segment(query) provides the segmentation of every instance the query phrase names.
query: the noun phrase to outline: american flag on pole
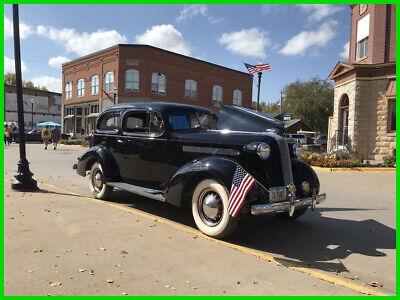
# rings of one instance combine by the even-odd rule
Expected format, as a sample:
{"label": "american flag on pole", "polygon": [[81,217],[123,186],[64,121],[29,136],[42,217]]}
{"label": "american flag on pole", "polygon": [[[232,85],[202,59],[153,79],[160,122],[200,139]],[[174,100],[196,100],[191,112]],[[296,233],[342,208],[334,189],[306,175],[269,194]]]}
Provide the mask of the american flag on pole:
{"label": "american flag on pole", "polygon": [[244,64],[245,66],[248,70],[250,74],[256,73],[258,72],[262,72],[264,70],[272,71],[269,63],[263,64],[252,65],[245,63]]}
{"label": "american flag on pole", "polygon": [[247,194],[251,188],[254,184],[255,180],[252,176],[244,171],[241,167],[237,166],[233,177],[231,190],[230,192],[228,208],[228,213],[235,218],[243,204]]}

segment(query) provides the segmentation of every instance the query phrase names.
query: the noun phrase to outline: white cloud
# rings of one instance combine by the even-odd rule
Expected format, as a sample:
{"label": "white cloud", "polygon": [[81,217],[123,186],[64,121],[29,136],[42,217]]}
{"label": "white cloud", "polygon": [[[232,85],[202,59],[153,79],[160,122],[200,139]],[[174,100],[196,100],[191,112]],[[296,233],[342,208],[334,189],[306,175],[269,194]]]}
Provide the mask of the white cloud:
{"label": "white cloud", "polygon": [[48,64],[52,67],[57,68],[61,68],[62,64],[67,62],[71,60],[70,59],[62,56],[56,56],[58,57],[53,57],[48,60]]}
{"label": "white cloud", "polygon": [[[4,39],[6,39],[12,37],[13,37],[13,21],[4,16]],[[32,27],[24,23],[20,23],[19,29],[20,33],[20,39],[24,39],[26,38],[33,33]]]}
{"label": "white cloud", "polygon": [[267,57],[264,48],[271,43],[271,42],[268,36],[269,35],[267,31],[263,31],[257,28],[252,28],[250,29],[243,29],[243,30],[230,33],[225,33],[220,37],[219,42],[220,44],[225,45],[227,49],[237,54],[254,57],[261,58]]}
{"label": "white cloud", "polygon": [[265,15],[271,12],[282,13],[286,12],[287,11],[287,7],[285,5],[279,4],[263,4],[261,7],[261,12],[264,16]]}
{"label": "white cloud", "polygon": [[193,4],[189,5],[185,4],[183,8],[180,12],[180,15],[176,18],[178,22],[186,19],[189,19],[198,15],[206,16],[207,11],[208,9],[206,5],[204,4]]}
{"label": "white cloud", "polygon": [[[337,23],[336,21],[329,21],[322,24],[317,30],[313,31],[303,31],[298,34],[290,39],[286,44],[279,52],[286,55],[299,55],[303,54],[311,47],[322,47],[326,45],[336,34],[334,27],[336,27]],[[315,54],[315,48],[314,51]]]}
{"label": "white cloud", "polygon": [[48,38],[58,43],[64,47],[67,52],[74,52],[81,56],[95,52],[117,44],[127,43],[127,38],[114,30],[108,30],[108,31],[101,29],[95,32],[90,33],[84,32],[80,33],[75,31],[75,29],[68,28],[58,29],[51,27],[47,27],[41,25],[37,27],[37,34]]}
{"label": "white cloud", "polygon": [[41,86],[39,87],[45,86],[49,91],[61,93],[62,89],[62,81],[61,79],[49,76],[39,76],[41,77],[36,77],[30,80],[31,81],[33,82],[34,86]]}
{"label": "white cloud", "polygon": [[340,54],[340,58],[341,57],[344,59],[349,60],[349,42],[348,42],[343,46],[343,50]]}
{"label": "white cloud", "polygon": [[137,43],[150,45],[185,55],[190,55],[191,51],[190,45],[184,40],[182,34],[170,24],[162,24],[153,26],[142,34],[136,36]]}
{"label": "white cloud", "polygon": [[330,16],[343,9],[343,7],[335,5],[327,4],[298,4],[299,7],[305,12],[309,14],[308,19],[309,22],[318,22]]}
{"label": "white cloud", "polygon": [[[9,73],[15,73],[15,63],[14,59],[10,59],[9,57],[5,56],[4,57],[4,74]],[[21,70],[23,73],[27,71],[28,70],[24,61],[21,61]]]}

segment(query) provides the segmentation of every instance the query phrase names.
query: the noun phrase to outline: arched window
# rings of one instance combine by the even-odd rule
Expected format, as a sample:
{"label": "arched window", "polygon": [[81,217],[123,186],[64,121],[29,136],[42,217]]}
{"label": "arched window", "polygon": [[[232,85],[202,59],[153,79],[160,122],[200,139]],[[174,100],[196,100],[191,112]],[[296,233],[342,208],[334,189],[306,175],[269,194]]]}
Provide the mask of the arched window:
{"label": "arched window", "polygon": [[105,75],[105,91],[113,91],[114,87],[114,76],[113,72],[107,72]]}
{"label": "arched window", "polygon": [[212,101],[216,103],[221,103],[223,98],[223,88],[221,86],[215,85],[214,84],[213,89]]}
{"label": "arched window", "polygon": [[65,99],[71,99],[72,97],[72,84],[71,82],[67,82],[65,85]]}
{"label": "arched window", "polygon": [[80,79],[78,80],[77,89],[77,96],[79,97],[83,97],[84,95],[84,79]]}
{"label": "arched window", "polygon": [[99,92],[99,77],[96,75],[95,75],[91,77],[90,92],[90,94],[95,95],[93,94],[98,94]]}
{"label": "arched window", "polygon": [[158,73],[152,73],[152,80],[151,91],[155,93],[161,94],[165,94],[166,92],[166,77],[164,74]]}
{"label": "arched window", "polygon": [[197,82],[193,80],[189,79],[185,81],[185,96],[184,94],[185,99],[196,100],[197,98]]}
{"label": "arched window", "polygon": [[349,121],[348,123],[349,115],[349,99],[347,94],[343,94],[340,100],[339,105],[339,126],[338,131],[339,129],[338,135],[339,141],[338,139],[339,145],[347,145],[348,143],[348,127]]}
{"label": "arched window", "polygon": [[234,90],[233,95],[233,105],[236,106],[242,106],[242,92],[239,90]]}
{"label": "arched window", "polygon": [[127,70],[125,76],[125,90],[128,91],[139,91],[139,71],[135,70]]}

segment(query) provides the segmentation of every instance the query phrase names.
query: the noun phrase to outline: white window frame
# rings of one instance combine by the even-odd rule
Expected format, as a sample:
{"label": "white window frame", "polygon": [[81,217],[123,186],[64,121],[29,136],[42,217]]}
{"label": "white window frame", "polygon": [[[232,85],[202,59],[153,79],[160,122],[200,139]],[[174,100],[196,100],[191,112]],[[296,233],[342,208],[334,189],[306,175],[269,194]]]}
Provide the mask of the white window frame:
{"label": "white window frame", "polygon": [[213,87],[212,102],[217,103],[222,103],[223,99],[223,89],[222,87],[218,85],[214,85]]}
{"label": "white window frame", "polygon": [[110,92],[114,90],[114,73],[112,72],[107,72],[104,76],[104,80],[105,86],[104,84],[105,90],[106,92]]}
{"label": "white window frame", "polygon": [[161,73],[152,73],[152,79],[151,88],[151,92],[164,95],[166,94],[166,75],[165,75]]}
{"label": "white window frame", "polygon": [[[125,90],[128,91],[139,91],[139,82],[140,78],[139,75],[139,71],[134,69],[130,69],[126,71],[125,76]],[[132,77],[130,78],[129,79],[128,74],[132,74]],[[129,84],[132,87],[128,87]]]}
{"label": "white window frame", "polygon": [[83,78],[82,78],[78,80],[77,85],[77,97],[84,97],[84,93],[85,83]]}
{"label": "white window frame", "polygon": [[65,99],[71,99],[72,97],[72,82],[67,82],[65,85]]}
{"label": "white window frame", "polygon": [[99,77],[98,75],[94,75],[91,77],[90,84],[90,94],[93,95],[98,94],[99,92]]}
{"label": "white window frame", "polygon": [[191,79],[187,79],[185,82],[184,98],[186,99],[193,100],[197,100],[197,83],[196,81]]}
{"label": "white window frame", "polygon": [[237,89],[235,91],[234,89],[233,96],[233,105],[236,106],[242,106],[242,91]]}

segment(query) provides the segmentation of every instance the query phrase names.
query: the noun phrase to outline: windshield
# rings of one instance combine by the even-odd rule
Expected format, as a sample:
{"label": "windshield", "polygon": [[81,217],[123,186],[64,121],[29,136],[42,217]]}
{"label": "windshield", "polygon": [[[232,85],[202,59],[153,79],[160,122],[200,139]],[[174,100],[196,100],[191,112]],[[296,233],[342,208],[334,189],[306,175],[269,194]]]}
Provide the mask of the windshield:
{"label": "windshield", "polygon": [[202,112],[196,113],[175,113],[169,114],[169,119],[171,126],[174,130],[181,130],[200,129],[198,128],[207,129],[217,129],[217,119],[215,115]]}

